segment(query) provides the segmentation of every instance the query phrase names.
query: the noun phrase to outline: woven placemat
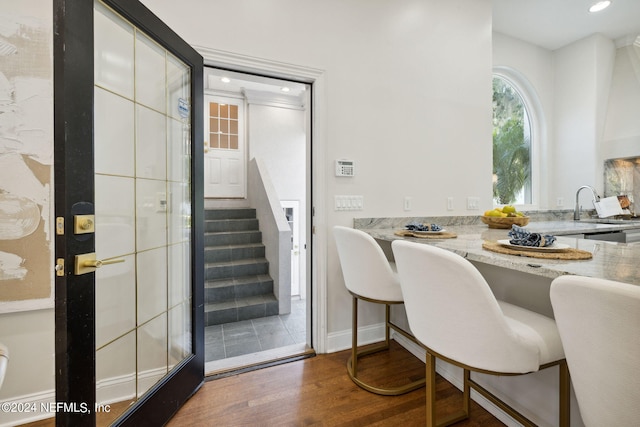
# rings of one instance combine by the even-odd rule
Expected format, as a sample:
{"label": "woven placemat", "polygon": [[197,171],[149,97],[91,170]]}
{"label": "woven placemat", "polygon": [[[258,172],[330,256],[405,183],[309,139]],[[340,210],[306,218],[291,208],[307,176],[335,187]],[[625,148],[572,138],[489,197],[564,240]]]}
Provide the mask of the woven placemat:
{"label": "woven placemat", "polygon": [[496,242],[490,241],[484,241],[482,245],[483,248],[491,251],[504,254],[548,259],[567,260],[582,260],[591,259],[593,256],[591,252],[572,248],[569,248],[561,252],[537,252],[513,249],[506,247]]}
{"label": "woven placemat", "polygon": [[456,238],[457,234],[449,232],[445,232],[430,234],[423,234],[415,233],[411,230],[400,230],[393,233],[396,235],[406,237],[411,237],[431,239],[445,239]]}

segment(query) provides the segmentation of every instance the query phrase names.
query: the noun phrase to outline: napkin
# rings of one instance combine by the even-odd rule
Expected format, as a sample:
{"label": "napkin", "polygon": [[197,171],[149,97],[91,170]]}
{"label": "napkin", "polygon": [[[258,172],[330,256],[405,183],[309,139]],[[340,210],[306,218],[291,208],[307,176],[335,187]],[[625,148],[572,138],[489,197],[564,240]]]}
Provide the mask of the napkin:
{"label": "napkin", "polygon": [[442,227],[436,224],[423,224],[415,222],[411,222],[405,226],[408,230],[415,231],[441,231]]}
{"label": "napkin", "polygon": [[551,235],[542,235],[538,233],[533,233],[520,226],[513,224],[512,229],[508,234],[511,238],[509,242],[513,245],[532,247],[544,247],[552,245],[556,239],[556,237]]}

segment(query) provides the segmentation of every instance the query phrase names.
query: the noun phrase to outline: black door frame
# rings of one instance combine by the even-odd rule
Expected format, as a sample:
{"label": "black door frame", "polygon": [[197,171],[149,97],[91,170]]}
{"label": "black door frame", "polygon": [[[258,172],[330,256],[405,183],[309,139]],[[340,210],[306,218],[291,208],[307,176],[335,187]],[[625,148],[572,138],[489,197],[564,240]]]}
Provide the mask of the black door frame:
{"label": "black door frame", "polygon": [[[95,272],[75,277],[73,270],[75,254],[94,252],[95,240],[92,233],[81,239],[73,234],[73,214],[93,214],[94,192],[93,140],[94,80],[93,0],[54,0],[54,172],[56,229],[55,244],[55,258],[64,260],[63,274],[55,277],[55,340],[56,402],[67,404],[56,415],[56,426],[93,426],[97,422],[94,408],[96,397],[95,342]],[[203,195],[203,58],[137,0],[102,0],[109,6],[179,58],[191,69],[191,195],[192,201],[191,224],[192,353],[134,404],[114,425],[163,425],[202,384],[204,377],[204,326]]]}

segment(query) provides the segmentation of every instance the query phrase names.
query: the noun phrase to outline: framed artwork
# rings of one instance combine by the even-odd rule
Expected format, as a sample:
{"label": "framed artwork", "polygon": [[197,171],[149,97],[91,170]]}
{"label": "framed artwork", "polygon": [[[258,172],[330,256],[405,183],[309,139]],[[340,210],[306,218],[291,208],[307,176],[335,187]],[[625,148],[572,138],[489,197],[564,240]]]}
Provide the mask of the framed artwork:
{"label": "framed artwork", "polygon": [[52,175],[53,171],[53,58],[52,7],[44,8],[39,0],[0,0],[3,12],[0,16],[0,313],[29,310],[53,307],[54,276],[53,271],[52,201],[53,195]]}

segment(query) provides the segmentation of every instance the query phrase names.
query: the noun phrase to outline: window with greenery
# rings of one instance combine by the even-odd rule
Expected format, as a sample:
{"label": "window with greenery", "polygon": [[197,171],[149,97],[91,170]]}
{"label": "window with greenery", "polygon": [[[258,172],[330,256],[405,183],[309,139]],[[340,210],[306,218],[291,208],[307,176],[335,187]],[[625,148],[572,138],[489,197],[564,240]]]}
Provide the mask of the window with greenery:
{"label": "window with greenery", "polygon": [[494,75],[493,82],[493,195],[495,204],[531,204],[531,129],[529,116],[522,97],[510,82],[499,76]]}

